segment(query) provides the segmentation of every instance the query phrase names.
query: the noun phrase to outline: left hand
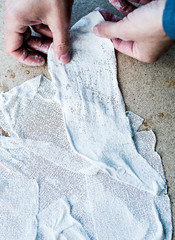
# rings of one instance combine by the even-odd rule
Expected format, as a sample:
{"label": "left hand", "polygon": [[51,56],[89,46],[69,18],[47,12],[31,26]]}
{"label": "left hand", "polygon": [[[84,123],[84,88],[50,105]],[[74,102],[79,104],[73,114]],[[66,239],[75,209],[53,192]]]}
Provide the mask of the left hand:
{"label": "left hand", "polygon": [[[42,53],[47,54],[48,49],[53,39],[53,49],[56,56],[59,61],[64,64],[68,63],[70,59],[69,29],[73,0],[10,0],[6,0],[5,21],[5,38],[6,52],[20,62],[32,66],[40,66],[45,64],[45,59]],[[37,32],[48,38],[40,38],[32,37],[31,34],[30,25]]]}

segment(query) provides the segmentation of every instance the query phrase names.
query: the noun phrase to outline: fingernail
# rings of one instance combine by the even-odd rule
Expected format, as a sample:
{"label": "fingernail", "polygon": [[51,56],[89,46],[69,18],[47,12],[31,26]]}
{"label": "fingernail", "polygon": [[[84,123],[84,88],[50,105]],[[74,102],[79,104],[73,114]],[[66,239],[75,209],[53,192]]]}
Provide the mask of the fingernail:
{"label": "fingernail", "polygon": [[69,62],[70,60],[70,53],[68,50],[68,52],[60,56],[59,61],[60,59],[61,63],[65,64]]}
{"label": "fingernail", "polygon": [[98,28],[98,26],[95,26],[93,29],[93,31],[96,36],[100,36]]}

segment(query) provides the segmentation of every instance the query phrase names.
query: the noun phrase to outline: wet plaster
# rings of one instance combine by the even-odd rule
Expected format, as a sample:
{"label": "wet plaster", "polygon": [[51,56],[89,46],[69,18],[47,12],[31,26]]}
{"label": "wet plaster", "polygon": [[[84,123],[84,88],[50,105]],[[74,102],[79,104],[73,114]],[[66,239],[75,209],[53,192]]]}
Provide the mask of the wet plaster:
{"label": "wet plaster", "polygon": [[[175,216],[175,189],[174,185],[175,173],[175,154],[174,150],[175,140],[175,79],[175,47],[173,47],[154,64],[147,64],[141,63],[120,53],[117,54],[118,64],[118,78],[121,90],[123,94],[127,108],[127,110],[131,110],[145,119],[145,120],[139,130],[147,130],[152,129],[156,135],[157,140],[156,151],[161,155],[168,186],[168,192],[171,200],[173,216]],[[175,225],[175,219],[173,219],[174,227]]]}
{"label": "wet plaster", "polygon": [[[134,112],[144,118],[145,120],[143,124],[140,128],[140,130],[147,130],[152,129],[156,135],[157,139],[156,151],[161,155],[167,181],[168,187],[168,192],[171,200],[173,216],[175,216],[175,188],[174,184],[175,174],[175,155],[174,151],[175,141],[175,47],[172,47],[169,51],[154,64],[145,64],[119,53],[117,54],[118,68],[118,78],[121,90],[123,94],[127,108],[127,110]],[[0,33],[1,37],[0,42],[0,57],[1,61],[0,68],[0,92],[8,90],[24,82],[43,73],[46,77],[50,78],[47,68],[47,65],[43,67],[29,67],[19,63],[4,52],[4,25],[3,21],[0,21]],[[107,0],[97,0],[92,2],[86,3],[82,0],[76,0],[73,10],[72,19],[72,25],[79,19],[98,6],[107,8],[115,12],[114,8],[109,5]],[[4,1],[0,0],[0,19],[3,19],[4,11]],[[175,218],[173,221],[175,227]]]}

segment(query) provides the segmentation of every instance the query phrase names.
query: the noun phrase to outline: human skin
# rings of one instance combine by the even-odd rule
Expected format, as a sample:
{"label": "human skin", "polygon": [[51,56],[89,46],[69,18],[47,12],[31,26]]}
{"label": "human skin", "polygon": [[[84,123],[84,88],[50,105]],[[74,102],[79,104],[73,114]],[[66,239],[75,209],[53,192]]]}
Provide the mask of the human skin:
{"label": "human skin", "polygon": [[[53,45],[55,54],[60,62],[65,64],[70,61],[69,30],[70,20],[73,0],[42,0],[42,5],[40,0],[6,0],[5,24],[6,46],[6,52],[8,53],[22,63],[33,66],[40,66],[45,64],[45,59],[40,52],[46,54],[53,38]],[[106,20],[111,21],[100,24],[94,28],[94,33],[99,36],[111,39],[114,45],[114,48],[123,53],[141,61],[150,63],[155,61],[165,52],[169,49],[174,42],[164,32],[162,24],[162,17],[165,4],[164,0],[153,1],[149,0],[134,0],[132,1],[142,4],[147,4],[138,9],[126,0],[109,0],[111,4],[124,14],[126,17],[121,20],[116,16],[108,13],[104,11],[100,11]],[[44,39],[33,37],[31,35],[29,26],[32,26],[35,31],[48,37],[51,39]]]}
{"label": "human skin", "polygon": [[[20,62],[32,66],[40,66],[45,64],[45,59],[42,53],[46,54],[50,45],[52,41],[51,38],[53,38],[53,46],[55,54],[60,62],[64,64],[68,63],[70,60],[69,31],[70,22],[73,0],[26,0],[6,0],[5,5],[6,9],[5,14],[5,44],[6,52],[10,55],[15,58]],[[30,25],[35,31],[44,35],[48,37],[48,39],[44,39],[33,37],[31,37],[31,31],[29,27]]]}
{"label": "human skin", "polygon": [[174,40],[172,40],[168,37],[164,31],[162,24],[162,20],[163,12],[165,5],[166,1],[162,0],[153,1],[147,0],[133,0],[133,2],[141,3],[142,4],[147,4],[138,8],[137,8],[128,2],[124,0],[110,0],[113,6],[115,7],[125,15],[126,15],[123,19],[117,22],[113,22],[107,21],[103,23],[99,24],[95,26],[93,31],[97,36],[111,39],[113,43],[115,49],[119,51],[140,61],[150,63],[154,62],[165,52],[174,44]]}

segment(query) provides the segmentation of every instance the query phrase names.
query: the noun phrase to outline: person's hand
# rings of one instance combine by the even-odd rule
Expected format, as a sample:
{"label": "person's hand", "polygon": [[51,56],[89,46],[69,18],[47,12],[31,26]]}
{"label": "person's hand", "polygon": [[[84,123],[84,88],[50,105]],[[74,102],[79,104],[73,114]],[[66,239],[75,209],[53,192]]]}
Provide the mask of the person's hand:
{"label": "person's hand", "polygon": [[138,8],[137,8],[125,0],[110,0],[111,3],[121,12],[126,15],[123,19],[115,23],[109,21],[99,24],[94,27],[94,33],[98,36],[107,38],[112,39],[113,44],[115,49],[127,55],[137,59],[143,62],[151,63],[155,61],[165,52],[171,47],[174,41],[169,38],[166,34],[163,29],[162,22],[163,12],[165,5],[165,0],[150,1],[152,0],[133,0],[133,2],[141,3],[142,4],[147,4]]}
{"label": "person's hand", "polygon": [[[22,63],[32,66],[40,66],[45,64],[45,59],[42,53],[46,54],[50,45],[52,41],[50,38],[53,38],[53,44],[54,52],[60,62],[65,64],[70,61],[69,32],[70,20],[73,1],[74,0],[11,0],[6,0],[5,23],[5,38],[6,52],[15,58]],[[39,38],[31,37],[31,31],[29,27],[30,25],[37,32],[48,37],[48,39]]]}

